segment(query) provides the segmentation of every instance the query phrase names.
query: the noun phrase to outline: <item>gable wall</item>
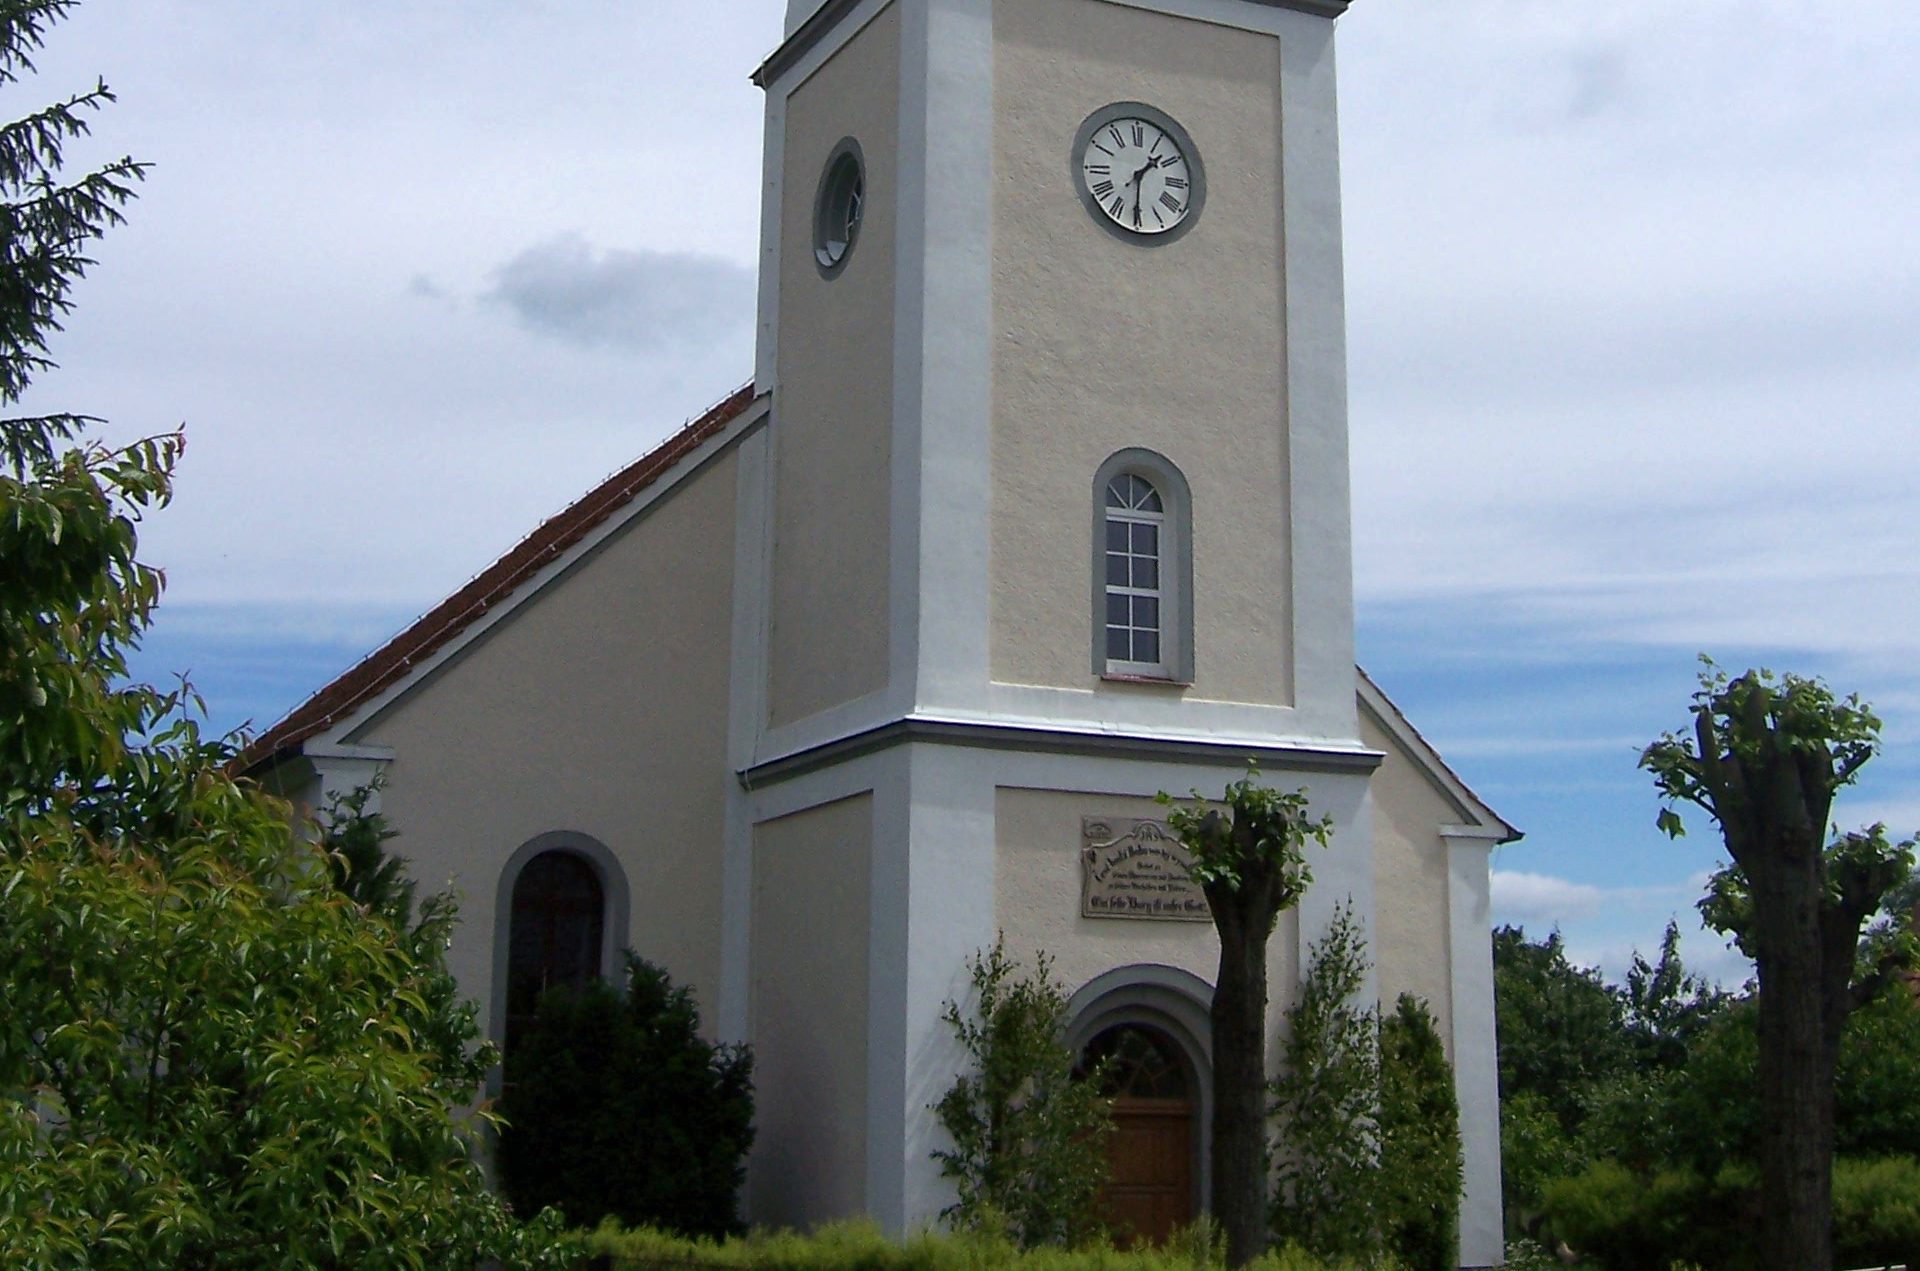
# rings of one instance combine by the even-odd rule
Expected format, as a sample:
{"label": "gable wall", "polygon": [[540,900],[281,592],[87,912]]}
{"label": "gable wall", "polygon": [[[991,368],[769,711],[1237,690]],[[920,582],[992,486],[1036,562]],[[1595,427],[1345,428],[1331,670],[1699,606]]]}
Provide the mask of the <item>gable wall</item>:
{"label": "gable wall", "polygon": [[432,678],[353,734],[351,741],[395,749],[381,806],[401,835],[393,845],[425,892],[457,882],[463,910],[449,960],[465,991],[490,1011],[498,882],[507,859],[528,840],[557,830],[584,834],[607,846],[623,864],[631,895],[631,928],[615,938],[693,987],[710,1030],[717,1010],[722,844],[737,452],[730,449],[644,511],[569,575],[528,600]]}
{"label": "gable wall", "polygon": [[1433,786],[1415,762],[1367,710],[1360,712],[1362,740],[1368,747],[1385,752],[1387,758],[1372,780],[1376,922],[1375,956],[1382,1005],[1390,1010],[1401,993],[1412,993],[1428,1002],[1451,1059],[1454,1052],[1448,845],[1439,834],[1440,826],[1468,823],[1473,818]]}

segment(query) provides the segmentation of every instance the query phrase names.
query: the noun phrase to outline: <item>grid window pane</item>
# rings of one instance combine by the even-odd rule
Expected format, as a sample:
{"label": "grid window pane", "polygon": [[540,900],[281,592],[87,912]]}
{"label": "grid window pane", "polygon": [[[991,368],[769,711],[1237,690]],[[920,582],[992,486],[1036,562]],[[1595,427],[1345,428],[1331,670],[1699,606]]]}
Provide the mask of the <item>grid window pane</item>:
{"label": "grid window pane", "polygon": [[1160,640],[1157,631],[1139,631],[1134,633],[1134,660],[1143,663],[1157,663],[1160,659]]}
{"label": "grid window pane", "polygon": [[1154,597],[1137,596],[1133,598],[1132,609],[1133,626],[1140,629],[1149,629],[1157,631],[1159,627],[1159,600]]}
{"label": "grid window pane", "polygon": [[1110,626],[1125,627],[1130,625],[1129,597],[1124,594],[1110,593],[1107,598],[1107,621]]}
{"label": "grid window pane", "polygon": [[1107,546],[1109,551],[1126,552],[1129,547],[1129,522],[1109,518],[1107,525]]}
{"label": "grid window pane", "polygon": [[1159,553],[1158,544],[1158,527],[1152,524],[1134,523],[1131,527],[1131,549],[1134,555],[1158,557]]}
{"label": "grid window pane", "polygon": [[[1155,590],[1159,589],[1159,565],[1156,559],[1132,558],[1131,585],[1136,588]],[[1113,583],[1111,562],[1116,558],[1110,557],[1109,581]]]}
{"label": "grid window pane", "polygon": [[1109,627],[1107,633],[1107,657],[1114,661],[1130,661],[1130,633],[1125,627]]}
{"label": "grid window pane", "polygon": [[[1129,585],[1130,567],[1130,557],[1120,553],[1108,553],[1107,558],[1107,585],[1113,587],[1124,587]],[[1133,562],[1132,574],[1137,576],[1139,572],[1139,562]]]}

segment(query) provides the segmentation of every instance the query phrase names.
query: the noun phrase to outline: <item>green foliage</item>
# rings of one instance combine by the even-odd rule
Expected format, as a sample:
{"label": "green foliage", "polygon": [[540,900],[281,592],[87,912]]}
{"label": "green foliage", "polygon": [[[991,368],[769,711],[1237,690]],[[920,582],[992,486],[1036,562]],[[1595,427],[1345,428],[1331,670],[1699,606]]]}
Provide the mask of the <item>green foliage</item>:
{"label": "green foliage", "polygon": [[1684,1065],[1692,1040],[1731,1002],[1731,996],[1686,970],[1679,953],[1680,934],[1677,922],[1670,920],[1664,932],[1658,962],[1650,964],[1636,949],[1623,986],[1616,993],[1622,1007],[1625,1032],[1635,1071],[1669,1073]]}
{"label": "green foliage", "polygon": [[1197,790],[1191,791],[1191,802],[1183,806],[1163,791],[1156,800],[1168,810],[1168,827],[1190,853],[1192,877],[1203,887],[1220,886],[1238,892],[1259,868],[1259,877],[1272,879],[1274,914],[1297,905],[1313,878],[1301,848],[1310,841],[1326,847],[1332,831],[1332,818],[1311,819],[1307,791],[1284,793],[1260,784],[1258,769],[1250,764],[1246,777],[1225,787],[1224,798],[1230,813],[1225,815]]}
{"label": "green foliage", "polygon": [[1576,1132],[1582,1119],[1581,1092],[1591,1080],[1625,1070],[1632,1054],[1625,1031],[1624,1006],[1595,970],[1573,967],[1557,930],[1542,942],[1531,942],[1519,928],[1501,927],[1494,931],[1493,950],[1500,1085],[1503,1098],[1529,1094],[1547,1104],[1568,1134]]}
{"label": "green foliage", "polygon": [[1849,1267],[1896,1265],[1920,1266],[1920,1161],[1909,1155],[1873,1160],[1837,1160],[1834,1168],[1833,1217],[1837,1262]]}
{"label": "green foliage", "polygon": [[1076,1081],[1075,1056],[1063,1042],[1067,1002],[1043,953],[1029,976],[1006,954],[1003,937],[989,950],[970,959],[971,1010],[949,1001],[943,1014],[971,1063],[933,1108],[953,1147],[933,1153],[945,1177],[954,1180],[959,1198],[942,1215],[956,1230],[981,1232],[1000,1228],[1023,1248],[1080,1244],[1098,1233],[1097,1198],[1107,1176],[1106,1139],[1111,1130],[1108,1102],[1101,1092],[1098,1072]]}
{"label": "green foliage", "polygon": [[[1604,1271],[1631,1271],[1683,1262],[1706,1267],[1750,1266],[1758,1263],[1759,1176],[1751,1166],[1733,1164],[1706,1175],[1690,1169],[1662,1170],[1648,1177],[1606,1161],[1551,1186],[1548,1205],[1552,1234]],[[1833,1233],[1840,1266],[1920,1265],[1920,1162],[1908,1156],[1874,1160],[1841,1158],[1835,1162],[1833,1178]]]}
{"label": "green foliage", "polygon": [[[492,1258],[510,1267],[562,1266],[571,1253],[552,1215],[522,1227],[487,1190],[471,1149],[484,1115],[461,1117],[488,1057],[450,991],[439,953],[455,914],[440,902],[409,932],[337,893],[324,855],[296,835],[290,808],[229,775],[233,747],[200,738],[191,690],[124,684],[128,658],[159,600],[161,575],[137,560],[137,521],[167,503],[181,439],[167,436],[119,450],[69,443],[89,421],[77,415],[0,419],[0,790],[0,1247],[9,1266],[127,1271],[154,1267],[463,1268]],[[117,220],[141,167],[124,160],[62,185],[61,153],[110,95],[102,85],[0,129],[0,403],[12,407],[41,369],[92,239]],[[0,0],[0,86],[15,86],[49,26],[73,6],[65,0]]]}
{"label": "green foliage", "polygon": [[435,1019],[425,993],[431,977],[392,929],[332,892],[316,854],[292,839],[288,808],[219,776],[215,752],[170,755],[180,780],[171,812],[198,827],[152,848],[124,839],[107,843],[43,820],[0,861],[0,995],[9,1005],[0,1019],[0,1243],[33,1267],[145,1268],[155,1266],[456,1267],[514,1254],[518,1240],[551,1241],[551,1228],[523,1238],[484,1187],[469,1130],[449,1110],[473,1095],[478,1053],[430,1045]]}
{"label": "green foliage", "polygon": [[1277,1163],[1273,1221],[1276,1234],[1322,1256],[1374,1256],[1382,1249],[1382,1236],[1375,1212],[1379,1143],[1380,1060],[1377,1011],[1358,1004],[1367,966],[1364,942],[1349,906],[1341,906],[1324,936],[1312,946],[1298,999],[1290,1010],[1281,1074],[1273,1084]]}
{"label": "green foliage", "polygon": [[[611,1271],[857,1271],[1203,1271],[1223,1266],[1218,1245],[1203,1231],[1178,1235],[1161,1249],[1118,1250],[1098,1244],[1069,1249],[1049,1245],[1023,1250],[1002,1236],[972,1232],[918,1235],[904,1242],[890,1241],[872,1223],[834,1223],[808,1234],[760,1230],[726,1241],[690,1240],[653,1231],[623,1231],[609,1225],[592,1234],[591,1251],[610,1260]],[[1392,1262],[1324,1261],[1295,1248],[1272,1251],[1249,1264],[1258,1271],[1395,1271]]]}
{"label": "green foliage", "polygon": [[1452,1074],[1435,1021],[1424,1003],[1404,993],[1380,1028],[1380,1111],[1379,1210],[1387,1248],[1411,1271],[1452,1271],[1458,1244],[1458,1208],[1464,1181],[1458,1107]]}
{"label": "green foliage", "polygon": [[399,835],[382,813],[368,810],[385,785],[384,773],[365,785],[333,798],[320,815],[321,845],[329,858],[332,879],[340,891],[368,910],[386,917],[399,927],[412,925],[416,885],[405,873],[405,859],[386,852],[385,845]]}
{"label": "green foliage", "polygon": [[1557,1181],[1547,1190],[1547,1226],[1554,1236],[1604,1271],[1640,1271],[1688,1262],[1711,1267],[1753,1266],[1757,1261],[1758,1177],[1750,1167],[1731,1166],[1707,1176],[1688,1170],[1663,1170],[1649,1177],[1602,1160],[1575,1177]]}
{"label": "green foliage", "polygon": [[1312,953],[1290,1021],[1281,1076],[1273,1082],[1276,1176],[1273,1221],[1277,1235],[1321,1256],[1375,1260],[1390,1256],[1413,1271],[1452,1268],[1457,1246],[1457,1214],[1463,1179],[1457,1105],[1452,1074],[1432,1015],[1420,1000],[1404,994],[1388,1016],[1358,1004],[1367,965],[1365,946],[1349,907],[1342,907]]}
{"label": "green foliage", "polygon": [[664,971],[630,954],[625,993],[596,980],[576,990],[556,989],[541,997],[535,1020],[507,1057],[501,1111],[507,1122],[498,1146],[503,1183],[516,1208],[530,1213],[553,1205],[576,1226],[590,1226],[606,1218],[698,1235],[718,1235],[738,1228],[736,1201],[752,1136],[751,1054],[745,1046],[715,1045],[699,1036],[700,1016],[689,989],[674,986]]}
{"label": "green foliage", "polygon": [[1501,1098],[1500,1118],[1503,1201],[1509,1230],[1533,1230],[1548,1187],[1552,1181],[1580,1172],[1588,1161],[1543,1096],[1530,1090]]}

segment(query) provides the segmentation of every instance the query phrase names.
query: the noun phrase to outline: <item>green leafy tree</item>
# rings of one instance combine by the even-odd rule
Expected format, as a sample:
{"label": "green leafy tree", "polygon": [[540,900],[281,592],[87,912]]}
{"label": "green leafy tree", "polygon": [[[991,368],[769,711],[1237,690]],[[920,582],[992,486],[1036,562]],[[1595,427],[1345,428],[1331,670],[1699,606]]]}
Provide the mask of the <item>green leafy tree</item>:
{"label": "green leafy tree", "polygon": [[[78,439],[89,418],[56,414],[0,418],[0,868],[0,1245],[8,1265],[50,1269],[443,1267],[559,1265],[569,1252],[550,1219],[520,1226],[489,1192],[472,1154],[475,1124],[453,1111],[473,1098],[487,1054],[468,1031],[434,1040],[435,1028],[459,1026],[429,1002],[437,969],[393,923],[338,894],[321,853],[295,833],[290,808],[229,775],[232,746],[200,737],[191,690],[127,684],[127,655],[148,625],[162,580],[137,558],[137,522],[169,501],[178,436],[112,449]],[[14,409],[47,357],[93,239],[116,222],[143,168],[127,159],[64,182],[62,152],[112,96],[103,85],[0,127],[0,406]],[[0,0],[0,89],[15,86],[68,0]],[[445,940],[450,908],[421,923],[417,938]]]}
{"label": "green leafy tree", "polygon": [[1728,1005],[1732,997],[1686,969],[1679,952],[1680,933],[1677,922],[1671,920],[1664,932],[1658,962],[1650,963],[1636,949],[1619,995],[1623,1011],[1625,1032],[1636,1071],[1670,1073],[1684,1066],[1691,1044],[1707,1024]]}
{"label": "green leafy tree", "polygon": [[1067,998],[1052,977],[1050,960],[1043,954],[1030,975],[1006,954],[1003,939],[968,961],[972,988],[970,1008],[948,1001],[944,1016],[971,1063],[933,1108],[953,1147],[932,1154],[957,1190],[957,1200],[942,1216],[957,1229],[1007,1234],[1025,1248],[1080,1244],[1099,1231],[1098,1198],[1107,1176],[1106,1140],[1111,1131],[1110,1105],[1101,1088],[1101,1072],[1075,1075],[1076,1057],[1064,1042]]}
{"label": "green leafy tree", "polygon": [[1664,735],[1641,757],[1666,802],[1658,823],[1673,837],[1685,833],[1677,806],[1690,803],[1708,812],[1720,830],[1731,864],[1716,875],[1700,908],[1708,924],[1735,937],[1757,968],[1764,1242],[1766,1264],[1798,1271],[1827,1271],[1832,1265],[1831,1186],[1835,1128],[1834,1076],[1847,1015],[1871,998],[1893,967],[1888,963],[1860,975],[1862,927],[1914,868],[1913,843],[1892,843],[1881,825],[1828,840],[1833,802],[1878,749],[1880,721],[1857,696],[1840,699],[1821,681],[1752,670],[1732,680],[1709,663],[1693,701],[1691,733]]}
{"label": "green leafy tree", "polygon": [[1310,842],[1325,846],[1333,832],[1331,818],[1312,819],[1306,790],[1286,794],[1259,784],[1258,770],[1250,767],[1246,777],[1225,787],[1224,811],[1193,790],[1191,803],[1180,807],[1164,792],[1157,797],[1169,809],[1168,824],[1190,855],[1192,875],[1205,894],[1221,948],[1210,1018],[1214,1073],[1211,1161],[1212,1212],[1225,1237],[1228,1266],[1237,1268],[1257,1257],[1267,1247],[1269,1161],[1265,1131],[1266,1099],[1267,947],[1280,915],[1298,904],[1312,880],[1303,849]]}
{"label": "green leafy tree", "polygon": [[718,1236],[738,1229],[737,1198],[753,1136],[752,1057],[747,1047],[710,1043],[700,1035],[700,1015],[689,988],[674,985],[663,970],[630,954],[625,992],[597,980],[575,989],[560,988],[542,996],[533,1022],[506,1058],[499,1157],[505,1189],[518,1208],[531,1212],[553,1206],[576,1227],[593,1227],[605,1219],[694,1235]]}
{"label": "green leafy tree", "polygon": [[1583,1118],[1582,1093],[1590,1082],[1625,1071],[1632,1060],[1622,1003],[1596,970],[1574,966],[1567,957],[1561,936],[1556,930],[1543,941],[1530,941],[1519,928],[1502,926],[1493,933],[1493,951],[1500,1085],[1503,1101],[1528,1094],[1543,1102],[1554,1114],[1567,1135],[1577,1132]]}

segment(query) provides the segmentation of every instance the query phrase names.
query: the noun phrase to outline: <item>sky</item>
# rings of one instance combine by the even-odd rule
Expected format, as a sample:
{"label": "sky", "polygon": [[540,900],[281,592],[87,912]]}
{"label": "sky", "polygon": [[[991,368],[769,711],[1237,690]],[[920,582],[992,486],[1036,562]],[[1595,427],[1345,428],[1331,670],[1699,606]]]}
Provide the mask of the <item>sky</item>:
{"label": "sky", "polygon": [[[1684,725],[1703,651],[1734,672],[1754,664],[1818,676],[1873,703],[1885,721],[1885,750],[1836,811],[1844,828],[1883,819],[1902,838],[1920,822],[1920,7],[1907,0],[1608,0],[1358,0],[1340,26],[1359,659],[1464,778],[1527,836],[1495,853],[1495,919],[1563,935],[1574,958],[1617,976],[1677,918],[1688,963],[1733,984],[1747,971],[1691,908],[1720,854],[1710,822],[1675,844],[1655,831],[1656,795],[1635,761],[1648,740]],[[219,727],[265,726],[501,554],[529,529],[750,377],[763,103],[747,76],[778,41],[785,0],[548,0],[86,0],[39,59],[40,77],[3,88],[11,117],[105,77],[119,96],[73,164],[130,154],[154,164],[128,225],[108,235],[31,405],[105,416],[107,441],[187,428],[177,503],[143,527],[144,555],[167,570],[169,594],[137,668],[154,679],[190,671]]]}

